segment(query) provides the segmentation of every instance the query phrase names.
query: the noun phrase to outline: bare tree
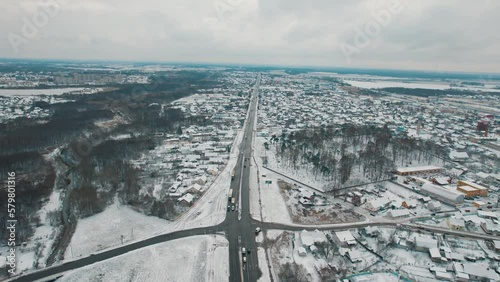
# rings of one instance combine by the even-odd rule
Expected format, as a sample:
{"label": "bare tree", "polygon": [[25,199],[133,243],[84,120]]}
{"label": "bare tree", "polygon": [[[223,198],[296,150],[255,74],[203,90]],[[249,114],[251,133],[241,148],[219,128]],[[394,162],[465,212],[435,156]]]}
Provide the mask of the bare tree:
{"label": "bare tree", "polygon": [[295,263],[287,263],[283,265],[282,265],[279,274],[278,272],[279,281],[288,282],[308,282],[307,273],[305,268],[301,265],[299,265]]}

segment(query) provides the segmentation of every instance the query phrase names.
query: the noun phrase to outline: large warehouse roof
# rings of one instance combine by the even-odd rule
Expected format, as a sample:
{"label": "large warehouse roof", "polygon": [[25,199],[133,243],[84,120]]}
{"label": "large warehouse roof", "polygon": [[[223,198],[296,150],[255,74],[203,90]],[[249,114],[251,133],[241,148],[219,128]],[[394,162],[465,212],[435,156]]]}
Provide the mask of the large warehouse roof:
{"label": "large warehouse roof", "polygon": [[423,191],[438,198],[447,202],[458,203],[462,203],[464,200],[465,195],[455,190],[452,190],[448,189],[435,185],[429,183],[425,183],[421,188],[421,191]]}
{"label": "large warehouse roof", "polygon": [[398,172],[407,172],[422,171],[435,170],[439,170],[443,168],[436,166],[419,166],[417,167],[402,167],[397,169]]}

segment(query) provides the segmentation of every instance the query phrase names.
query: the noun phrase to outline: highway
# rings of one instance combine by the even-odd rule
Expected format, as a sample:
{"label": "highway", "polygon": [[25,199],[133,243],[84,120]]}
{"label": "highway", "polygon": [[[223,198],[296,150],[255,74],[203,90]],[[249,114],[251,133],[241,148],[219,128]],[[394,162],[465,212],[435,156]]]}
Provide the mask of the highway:
{"label": "highway", "polygon": [[[229,281],[256,281],[259,277],[257,252],[257,248],[255,240],[255,230],[256,226],[250,217],[249,196],[250,171],[252,148],[253,131],[257,108],[258,94],[261,77],[259,73],[256,84],[251,96],[248,116],[244,130],[243,140],[240,146],[240,153],[235,170],[235,177],[231,187],[235,193],[235,198],[240,199],[238,212],[229,212],[224,223],[227,224],[227,235],[229,242],[230,276]],[[251,252],[246,255],[247,263],[242,262],[243,257],[241,251],[243,247]],[[239,212],[242,218],[237,217]]]}
{"label": "highway", "polygon": [[[184,230],[160,235],[83,258],[38,270],[24,275],[11,278],[7,281],[27,282],[32,281],[52,281],[66,272],[112,258],[129,252],[160,243],[185,237],[205,234],[226,233],[229,244],[229,282],[257,281],[260,275],[255,238],[255,228],[259,226],[262,230],[275,229],[294,231],[309,230],[341,230],[371,226],[390,226],[398,228],[404,228],[422,232],[436,232],[475,239],[483,239],[487,240],[498,239],[498,237],[483,234],[461,231],[456,231],[432,226],[408,223],[409,220],[388,220],[373,222],[368,221],[345,224],[311,225],[301,225],[297,224],[291,225],[268,222],[261,222],[250,217],[249,191],[257,187],[250,187],[250,168],[251,164],[253,131],[257,108],[258,94],[261,78],[259,74],[251,96],[247,119],[243,130],[244,134],[240,147],[240,153],[234,171],[234,179],[230,181],[233,192],[233,196],[237,201],[237,210],[227,212],[225,220],[220,224],[214,226]],[[241,250],[243,247],[251,252],[246,255],[247,263],[243,262],[243,258]]]}

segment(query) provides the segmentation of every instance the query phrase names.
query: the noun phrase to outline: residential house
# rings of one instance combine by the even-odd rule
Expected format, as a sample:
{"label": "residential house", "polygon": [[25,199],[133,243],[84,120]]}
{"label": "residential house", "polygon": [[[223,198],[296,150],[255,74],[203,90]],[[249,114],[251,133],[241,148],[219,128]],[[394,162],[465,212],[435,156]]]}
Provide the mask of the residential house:
{"label": "residential house", "polygon": [[389,211],[389,215],[393,218],[404,218],[410,216],[410,212],[406,209],[401,209],[403,210],[393,210]]}
{"label": "residential house", "polygon": [[421,251],[426,252],[430,249],[435,248],[437,248],[437,240],[427,237],[415,237],[414,242],[415,248],[417,251]]}
{"label": "residential house", "polygon": [[189,187],[186,191],[186,192],[194,194],[199,193],[201,193],[202,186],[197,183],[195,183]]}
{"label": "residential house", "polygon": [[438,248],[432,248],[428,250],[432,261],[435,262],[441,262],[442,257],[441,256],[440,252]]}
{"label": "residential house", "polygon": [[335,232],[335,235],[338,240],[342,246],[349,246],[356,245],[356,241],[354,237],[351,233],[351,232],[347,230],[345,231],[339,231]]}
{"label": "residential house", "polygon": [[498,236],[500,235],[500,225],[498,224],[494,224],[490,222],[484,222],[480,224],[481,227],[485,233]]}
{"label": "residential house", "polygon": [[500,240],[495,240],[494,243],[495,250],[498,252],[500,252]]}
{"label": "residential house", "polygon": [[204,185],[207,181],[208,178],[204,175],[197,177],[191,182],[194,184],[196,183],[200,185]]}
{"label": "residential house", "polygon": [[185,206],[191,206],[194,201],[194,196],[192,194],[188,193],[186,193],[186,194],[179,198],[178,201],[179,204]]}
{"label": "residential house", "polygon": [[448,218],[447,220],[447,224],[450,229],[453,230],[465,230],[465,223],[464,219],[452,218]]}
{"label": "residential house", "polygon": [[347,251],[347,256],[352,263],[361,262],[363,261],[361,252],[355,249],[353,250],[351,250]]}
{"label": "residential house", "polygon": [[457,162],[462,162],[466,161],[469,157],[469,155],[465,152],[451,151],[449,155],[450,159]]}
{"label": "residential house", "polygon": [[327,239],[323,232],[316,230],[312,232],[308,232],[307,230],[304,230],[299,233],[301,243],[303,248],[309,248],[315,244],[316,243],[326,242],[328,240]]}

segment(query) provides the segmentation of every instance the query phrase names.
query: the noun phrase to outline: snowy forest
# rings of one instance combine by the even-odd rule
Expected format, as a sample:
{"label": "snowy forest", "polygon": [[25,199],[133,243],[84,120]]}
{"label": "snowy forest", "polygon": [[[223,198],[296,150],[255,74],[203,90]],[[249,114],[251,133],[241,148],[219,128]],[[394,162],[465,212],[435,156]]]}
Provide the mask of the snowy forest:
{"label": "snowy forest", "polygon": [[342,188],[352,180],[367,182],[373,182],[388,179],[398,166],[405,166],[413,164],[435,164],[444,162],[447,152],[440,146],[432,142],[418,141],[403,135],[394,135],[387,125],[381,128],[370,126],[357,126],[347,124],[339,127],[335,126],[300,130],[271,136],[268,142],[264,143],[266,150],[273,150],[283,165],[295,170],[305,168],[311,171],[316,179],[321,177],[330,183],[327,190],[331,191]]}

